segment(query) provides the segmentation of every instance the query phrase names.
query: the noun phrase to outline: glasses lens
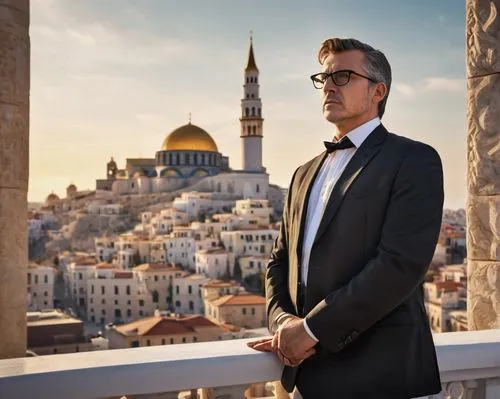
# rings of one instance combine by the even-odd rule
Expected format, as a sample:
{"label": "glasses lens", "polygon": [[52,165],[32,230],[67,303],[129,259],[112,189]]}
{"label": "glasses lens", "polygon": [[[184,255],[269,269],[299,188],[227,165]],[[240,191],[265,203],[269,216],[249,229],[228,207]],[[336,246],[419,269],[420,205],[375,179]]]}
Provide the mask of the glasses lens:
{"label": "glasses lens", "polygon": [[324,74],[320,73],[321,74],[317,74],[312,77],[313,84],[315,88],[319,88],[318,89],[323,87],[325,81],[325,77]]}
{"label": "glasses lens", "polygon": [[349,72],[345,71],[340,71],[333,74],[332,73],[332,78],[334,82],[337,86],[341,86],[347,84],[349,81],[350,76]]}

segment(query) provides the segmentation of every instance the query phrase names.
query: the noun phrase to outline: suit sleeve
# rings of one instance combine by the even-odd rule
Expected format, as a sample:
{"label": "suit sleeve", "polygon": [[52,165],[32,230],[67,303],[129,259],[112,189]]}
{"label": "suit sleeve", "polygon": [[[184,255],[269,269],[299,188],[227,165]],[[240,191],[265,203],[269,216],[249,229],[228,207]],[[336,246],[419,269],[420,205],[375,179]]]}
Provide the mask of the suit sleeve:
{"label": "suit sleeve", "polygon": [[405,156],[393,183],[376,257],[372,258],[358,275],[345,285],[331,293],[306,315],[307,324],[320,343],[333,352],[337,352],[405,301],[423,281],[425,273],[432,259],[440,230],[444,197],[443,188],[443,175],[440,157],[432,147],[420,144]]}
{"label": "suit sleeve", "polygon": [[288,270],[289,266],[288,249],[288,230],[290,222],[289,218],[292,199],[291,196],[294,178],[298,168],[293,174],[285,204],[281,224],[278,236],[274,244],[266,270],[265,284],[266,300],[266,307],[269,332],[274,333],[277,328],[277,318],[284,313],[295,315],[295,308],[290,297],[288,283]]}

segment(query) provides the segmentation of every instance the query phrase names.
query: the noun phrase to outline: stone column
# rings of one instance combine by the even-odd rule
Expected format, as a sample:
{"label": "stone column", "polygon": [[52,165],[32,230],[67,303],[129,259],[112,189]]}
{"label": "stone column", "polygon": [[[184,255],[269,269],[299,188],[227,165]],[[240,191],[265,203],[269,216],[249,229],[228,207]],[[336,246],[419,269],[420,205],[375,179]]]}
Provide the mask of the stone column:
{"label": "stone column", "polygon": [[23,357],[26,350],[26,312],[28,247],[27,238],[27,203],[29,135],[30,40],[29,35],[29,0],[0,0],[0,358]]}
{"label": "stone column", "polygon": [[467,221],[468,227],[467,241],[468,257],[468,321],[470,330],[475,330],[500,328],[500,0],[466,0],[466,33],[468,100],[468,135],[467,144],[468,178]]}

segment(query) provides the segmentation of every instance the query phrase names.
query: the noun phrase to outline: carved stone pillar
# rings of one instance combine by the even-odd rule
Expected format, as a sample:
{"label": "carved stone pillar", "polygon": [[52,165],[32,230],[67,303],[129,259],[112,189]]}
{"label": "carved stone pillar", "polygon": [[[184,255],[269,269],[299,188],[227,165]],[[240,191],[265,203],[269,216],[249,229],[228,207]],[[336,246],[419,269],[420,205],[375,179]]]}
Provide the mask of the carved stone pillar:
{"label": "carved stone pillar", "polygon": [[27,226],[27,200],[29,141],[30,43],[29,34],[29,0],[0,0],[0,338],[0,358],[23,357],[26,351],[26,311],[28,247]]}
{"label": "carved stone pillar", "polygon": [[468,102],[468,138],[467,142],[468,170],[467,230],[468,268],[468,321],[470,330],[500,328],[500,0],[466,0],[466,27]]}

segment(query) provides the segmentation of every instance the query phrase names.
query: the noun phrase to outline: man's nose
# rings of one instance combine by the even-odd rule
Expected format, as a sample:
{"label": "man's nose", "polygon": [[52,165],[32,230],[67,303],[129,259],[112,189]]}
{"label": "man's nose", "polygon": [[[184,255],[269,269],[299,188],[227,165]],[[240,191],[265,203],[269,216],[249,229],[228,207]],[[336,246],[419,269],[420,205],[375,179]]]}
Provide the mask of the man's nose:
{"label": "man's nose", "polygon": [[325,94],[331,93],[329,92],[335,93],[337,92],[337,88],[330,77],[328,77],[325,82],[323,88],[324,95]]}

